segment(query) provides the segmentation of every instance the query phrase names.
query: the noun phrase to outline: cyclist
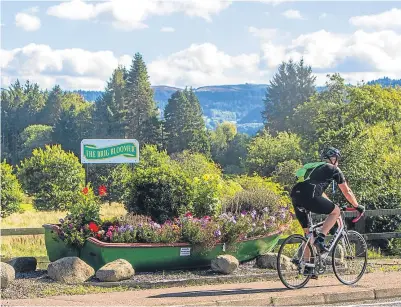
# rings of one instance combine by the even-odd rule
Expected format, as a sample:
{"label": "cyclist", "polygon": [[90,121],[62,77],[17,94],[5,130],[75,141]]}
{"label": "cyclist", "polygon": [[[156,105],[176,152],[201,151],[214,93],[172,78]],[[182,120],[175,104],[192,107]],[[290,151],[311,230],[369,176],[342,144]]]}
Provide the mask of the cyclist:
{"label": "cyclist", "polygon": [[364,206],[359,205],[353,193],[347,184],[344,176],[338,165],[341,155],[339,150],[330,146],[328,149],[322,151],[321,156],[322,162],[308,163],[296,172],[297,182],[292,189],[291,194],[292,201],[295,211],[296,216],[301,225],[304,230],[305,234],[308,234],[308,223],[307,216],[305,209],[311,212],[319,214],[329,214],[323,225],[320,233],[318,233],[317,238],[311,238],[313,244],[323,253],[329,251],[324,243],[325,237],[330,230],[335,224],[340,214],[340,208],[331,201],[324,192],[333,180],[337,183],[345,198],[361,213],[365,210]]}

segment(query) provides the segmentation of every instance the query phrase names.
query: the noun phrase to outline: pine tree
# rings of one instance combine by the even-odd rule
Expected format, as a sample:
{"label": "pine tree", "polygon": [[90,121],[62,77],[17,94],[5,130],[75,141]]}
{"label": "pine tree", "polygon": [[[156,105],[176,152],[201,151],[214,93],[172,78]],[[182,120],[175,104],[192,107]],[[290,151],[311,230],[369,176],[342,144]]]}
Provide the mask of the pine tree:
{"label": "pine tree", "polygon": [[279,66],[278,71],[274,76],[267,88],[266,96],[264,101],[265,105],[265,109],[262,113],[267,128],[273,133],[281,131],[290,131],[292,127],[292,117],[294,113],[294,109],[309,99],[315,92],[315,84],[316,77],[312,75],[312,70],[310,66],[305,66],[302,58],[299,63],[295,63],[291,60],[287,63],[284,62]]}
{"label": "pine tree", "polygon": [[207,154],[210,154],[210,145],[208,136],[206,130],[202,112],[198,99],[192,89],[186,89],[183,91],[177,91],[171,96],[165,109],[165,128],[167,136],[167,149],[169,153],[180,152],[186,149]]}
{"label": "pine tree", "polygon": [[159,124],[155,124],[157,121],[157,110],[156,103],[153,98],[153,91],[149,79],[146,66],[140,53],[136,53],[129,71],[126,84],[126,104],[127,112],[126,116],[127,122],[127,137],[137,139],[141,145],[148,143],[157,144],[160,136]]}
{"label": "pine tree", "polygon": [[50,126],[54,126],[56,122],[57,122],[62,111],[63,100],[63,96],[64,94],[59,85],[55,85],[49,95],[46,104],[43,109],[41,113],[41,124],[50,125]]}
{"label": "pine tree", "polygon": [[122,67],[118,67],[113,73],[102,96],[96,101],[95,105],[94,116],[93,114],[95,127],[93,134],[93,137],[112,138],[125,138],[127,133],[126,120],[127,107],[126,102],[125,91],[127,75],[127,71]]}

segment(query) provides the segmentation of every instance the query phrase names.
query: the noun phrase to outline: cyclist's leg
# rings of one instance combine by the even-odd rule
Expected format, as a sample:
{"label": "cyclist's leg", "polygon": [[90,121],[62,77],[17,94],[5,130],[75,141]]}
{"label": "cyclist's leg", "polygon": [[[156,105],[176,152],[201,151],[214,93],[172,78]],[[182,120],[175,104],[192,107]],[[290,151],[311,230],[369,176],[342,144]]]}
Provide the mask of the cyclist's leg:
{"label": "cyclist's leg", "polygon": [[327,235],[331,228],[336,224],[337,220],[340,215],[340,210],[338,206],[337,206],[332,202],[326,198],[322,196],[318,196],[320,197],[315,197],[313,203],[312,201],[313,207],[310,211],[319,214],[328,214],[328,215],[322,226],[321,233],[325,235]]}
{"label": "cyclist's leg", "polygon": [[[293,205],[296,217],[300,224],[303,229],[305,235],[309,234],[308,225],[308,219],[307,215],[302,206],[302,204],[299,199],[293,197],[292,200]],[[309,262],[310,260],[310,255],[309,248],[305,247],[304,250],[304,261]],[[311,239],[311,244],[313,244],[313,236]]]}

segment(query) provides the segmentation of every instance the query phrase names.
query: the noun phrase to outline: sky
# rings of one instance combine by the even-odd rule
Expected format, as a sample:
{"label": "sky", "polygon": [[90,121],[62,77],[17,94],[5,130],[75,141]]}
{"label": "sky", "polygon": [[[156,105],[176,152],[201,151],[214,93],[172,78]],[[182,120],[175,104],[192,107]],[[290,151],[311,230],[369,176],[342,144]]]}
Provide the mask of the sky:
{"label": "sky", "polygon": [[346,81],[354,84],[383,77],[401,79],[401,1],[306,1],[272,0],[248,1],[192,0],[161,1],[157,0],[57,1],[2,1],[1,2],[1,44],[0,53],[1,87],[7,87],[17,80],[35,82],[48,90],[58,83],[64,90],[103,90],[117,65],[129,67],[136,52],[140,52],[145,60],[152,85],[165,85],[178,87],[250,83],[267,84],[283,61],[304,59],[306,64],[310,65],[317,78],[317,85],[323,85],[327,79],[327,74],[340,73]]}

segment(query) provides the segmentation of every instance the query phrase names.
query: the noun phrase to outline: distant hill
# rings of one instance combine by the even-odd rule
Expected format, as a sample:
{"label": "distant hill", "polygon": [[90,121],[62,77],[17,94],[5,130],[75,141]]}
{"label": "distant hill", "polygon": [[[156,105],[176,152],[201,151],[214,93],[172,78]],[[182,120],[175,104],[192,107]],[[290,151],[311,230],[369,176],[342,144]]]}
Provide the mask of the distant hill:
{"label": "distant hill", "polygon": [[[253,135],[263,126],[261,113],[264,107],[263,102],[265,95],[267,84],[239,84],[237,85],[229,85],[207,86],[194,89],[202,107],[205,118],[206,124],[209,129],[215,129],[217,122],[230,121],[237,124],[238,131]],[[159,85],[161,86],[153,86],[154,92],[154,99],[157,102],[162,114],[168,100],[174,92],[181,88]],[[401,80],[393,80],[386,77],[381,79],[371,81],[367,84],[379,84],[383,86],[390,86],[401,85]],[[81,90],[77,91],[88,101],[95,101],[103,93],[100,91],[86,91]],[[326,87],[317,87],[317,91],[322,91]]]}

